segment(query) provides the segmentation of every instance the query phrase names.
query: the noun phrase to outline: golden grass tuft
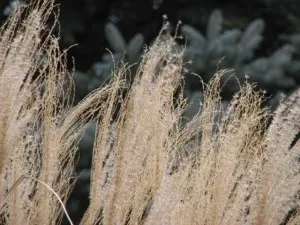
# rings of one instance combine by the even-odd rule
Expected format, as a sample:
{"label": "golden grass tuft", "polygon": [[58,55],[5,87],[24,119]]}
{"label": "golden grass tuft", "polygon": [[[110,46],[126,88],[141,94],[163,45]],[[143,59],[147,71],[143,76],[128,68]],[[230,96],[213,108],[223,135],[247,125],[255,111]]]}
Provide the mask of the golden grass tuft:
{"label": "golden grass tuft", "polygon": [[130,66],[121,64],[113,71],[111,81],[105,86],[94,91],[76,106],[72,106],[73,84],[66,67],[66,51],[59,50],[58,39],[44,26],[54,6],[52,1],[39,0],[26,7],[21,5],[11,16],[0,32],[0,198],[0,223],[9,225],[60,224],[64,212],[62,205],[68,198],[74,181],[72,177],[79,137],[92,119],[97,122],[97,131],[93,151],[90,197],[90,204],[81,222],[82,225],[102,224],[106,225],[123,224],[207,224],[211,225],[254,224],[299,224],[300,157],[300,145],[294,141],[300,126],[300,91],[297,91],[278,107],[269,127],[267,123],[271,114],[261,107],[262,99],[261,93],[255,92],[252,85],[245,83],[235,95],[226,110],[221,108],[220,81],[224,71],[217,72],[210,82],[204,85],[204,100],[198,113],[191,121],[183,122],[182,116],[186,108],[186,100],[181,92],[182,88],[183,50],[178,51],[173,37],[161,33],[151,47],[145,51],[142,61],[132,83],[125,79]]}

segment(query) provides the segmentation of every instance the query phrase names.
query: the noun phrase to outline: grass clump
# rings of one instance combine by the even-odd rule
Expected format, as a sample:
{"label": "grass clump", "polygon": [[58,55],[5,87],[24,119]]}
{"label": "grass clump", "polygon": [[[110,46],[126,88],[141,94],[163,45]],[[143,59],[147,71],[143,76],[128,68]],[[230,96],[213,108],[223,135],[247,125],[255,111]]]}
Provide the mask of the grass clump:
{"label": "grass clump", "polygon": [[82,225],[102,224],[106,225],[121,224],[289,224],[299,224],[299,168],[300,145],[294,139],[299,132],[300,118],[300,91],[297,91],[277,108],[270,126],[266,124],[271,115],[261,107],[262,96],[247,82],[234,97],[225,111],[221,108],[220,83],[222,72],[218,72],[204,88],[204,99],[198,114],[189,122],[183,123],[182,115],[187,106],[181,90],[183,61],[183,51],[176,51],[174,38],[161,33],[150,48],[146,49],[141,63],[133,81],[126,80],[129,65],[121,65],[113,71],[112,80],[105,86],[94,91],[77,105],[72,107],[72,81],[66,69],[66,51],[59,50],[58,39],[44,26],[53,8],[53,1],[39,0],[27,7],[21,6],[13,13],[0,32],[0,192],[0,212],[1,224],[59,224],[64,211],[62,205],[68,198],[74,181],[73,176],[78,140],[90,121],[97,121],[96,137],[94,141],[89,206],[81,222]]}

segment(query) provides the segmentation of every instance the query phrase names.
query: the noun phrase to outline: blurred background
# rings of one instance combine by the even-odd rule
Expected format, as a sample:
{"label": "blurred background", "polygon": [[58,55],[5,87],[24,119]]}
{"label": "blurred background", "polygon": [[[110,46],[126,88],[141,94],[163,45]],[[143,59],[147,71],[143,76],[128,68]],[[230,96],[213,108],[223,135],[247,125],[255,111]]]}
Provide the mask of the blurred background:
{"label": "blurred background", "polygon": [[[202,97],[202,86],[198,77],[193,74],[198,74],[204,81],[208,81],[215,72],[220,69],[233,69],[224,76],[224,85],[222,93],[224,109],[234,93],[240,88],[236,78],[240,81],[248,81],[256,84],[257,89],[265,93],[265,103],[272,111],[280,101],[300,86],[300,0],[164,0],[63,0],[57,1],[60,9],[56,8],[60,13],[60,42],[62,49],[72,46],[69,51],[69,70],[73,69],[73,57],[75,61],[75,68],[74,77],[76,88],[76,103],[93,90],[104,84],[109,78],[114,64],[121,60],[131,64],[139,62],[145,47],[151,44],[161,29],[163,24],[167,22],[167,30],[170,34],[175,35],[177,24],[179,29],[177,36],[178,49],[185,47],[184,53],[185,67],[183,71],[185,82],[184,94],[189,100],[189,106],[184,116],[189,120],[198,111]],[[70,199],[67,204],[68,209],[75,223],[78,224],[88,204],[91,158],[91,153],[95,131],[95,124],[91,123],[83,136],[80,144],[78,164],[76,170],[76,183]],[[21,1],[1,0],[0,5],[0,19],[2,24]],[[233,73],[236,77],[229,78]],[[133,73],[137,66],[133,66]]]}

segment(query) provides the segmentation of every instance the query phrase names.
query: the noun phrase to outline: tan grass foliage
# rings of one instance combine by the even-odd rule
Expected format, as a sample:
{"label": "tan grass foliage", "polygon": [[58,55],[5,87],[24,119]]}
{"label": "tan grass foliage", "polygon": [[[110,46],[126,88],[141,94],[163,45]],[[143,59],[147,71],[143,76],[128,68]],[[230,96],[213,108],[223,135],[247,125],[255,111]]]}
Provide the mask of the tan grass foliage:
{"label": "tan grass foliage", "polygon": [[[126,65],[120,65],[112,73],[112,80],[105,86],[93,92],[76,106],[72,107],[73,85],[66,68],[66,52],[59,49],[58,40],[45,25],[54,6],[52,1],[39,0],[26,7],[21,5],[11,16],[0,32],[0,214],[1,224],[17,225],[22,224],[59,224],[64,213],[62,204],[66,202],[74,181],[72,177],[79,138],[90,121],[97,120],[97,130],[93,151],[90,197],[90,204],[81,222],[82,225],[102,224],[106,225],[121,224],[205,224],[213,225],[254,224],[299,224],[300,218],[299,202],[300,178],[300,143],[294,144],[294,139],[299,131],[300,121],[300,91],[297,91],[277,108],[270,127],[266,125],[271,113],[261,107],[262,98],[260,93],[255,92],[250,84],[244,84],[221,115],[220,81],[224,72],[218,72],[204,88],[204,99],[198,114],[189,122],[184,122],[182,115],[187,106],[180,89],[182,84],[183,50],[178,52],[173,38],[161,33],[150,48],[146,49],[140,66],[130,88],[126,79],[130,67]],[[180,93],[174,98],[174,92]]]}

